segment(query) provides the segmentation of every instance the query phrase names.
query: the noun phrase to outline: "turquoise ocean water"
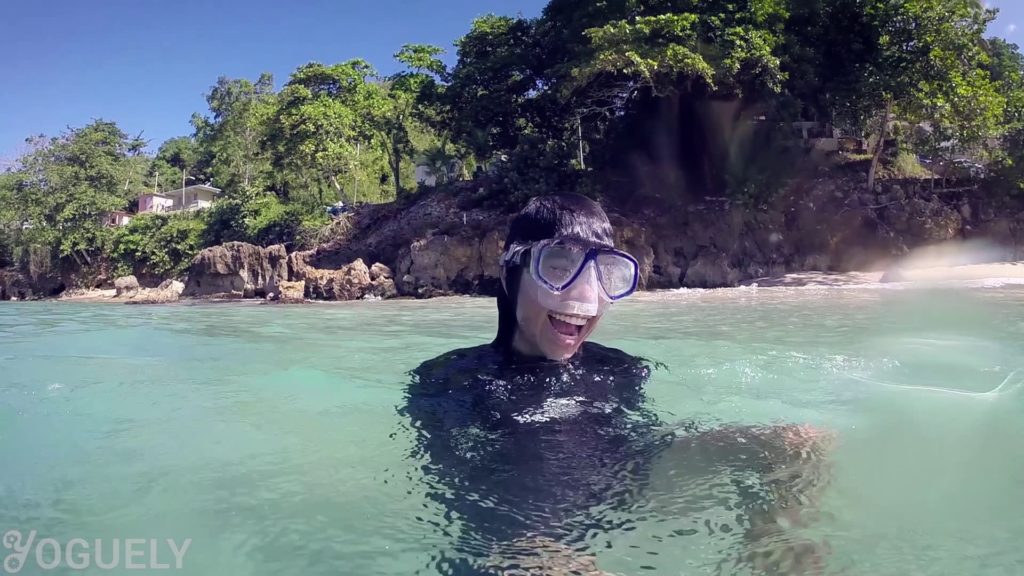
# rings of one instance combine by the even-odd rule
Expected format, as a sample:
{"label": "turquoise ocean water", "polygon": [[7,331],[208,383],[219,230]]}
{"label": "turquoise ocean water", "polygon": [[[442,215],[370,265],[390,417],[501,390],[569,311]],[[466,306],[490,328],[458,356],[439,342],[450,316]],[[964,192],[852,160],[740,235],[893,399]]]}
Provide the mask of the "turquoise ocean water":
{"label": "turquoise ocean water", "polygon": [[[53,539],[191,538],[181,574],[431,574],[461,527],[426,497],[409,430],[399,413],[411,368],[447,350],[482,343],[494,335],[493,300],[454,299],[279,306],[244,304],[175,305],[155,307],[62,303],[6,303],[0,306],[0,530],[34,531]],[[995,285],[968,289],[749,289],[643,294],[614,308],[593,339],[663,363],[648,386],[649,404],[665,421],[697,420],[707,425],[801,423],[833,431],[828,483],[800,535],[822,544],[828,574],[1024,574],[1024,295],[1024,287]],[[622,529],[590,533],[578,550],[594,556],[600,569],[613,574],[731,574],[721,559],[736,555],[740,536],[728,506],[674,516],[652,500],[623,517]],[[666,476],[659,487],[728,500],[721,485],[689,485]],[[21,574],[45,573],[31,559]],[[47,574],[77,573],[60,566]],[[84,573],[110,574],[95,567]]]}

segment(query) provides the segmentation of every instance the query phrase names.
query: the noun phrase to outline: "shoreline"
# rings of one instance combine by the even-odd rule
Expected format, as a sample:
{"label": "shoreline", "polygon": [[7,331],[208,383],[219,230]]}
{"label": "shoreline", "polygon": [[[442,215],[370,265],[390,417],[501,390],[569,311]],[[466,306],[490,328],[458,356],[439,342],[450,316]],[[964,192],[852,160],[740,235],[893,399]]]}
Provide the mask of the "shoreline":
{"label": "shoreline", "polygon": [[[1024,283],[1024,261],[948,266],[937,266],[893,267],[886,271],[834,272],[809,271],[792,273],[780,276],[760,278],[743,282],[740,286],[703,289],[676,289],[643,291],[642,294],[670,293],[681,290],[708,291],[724,291],[741,289],[812,288],[852,288],[883,285],[910,287],[921,287],[979,281],[1001,281],[1005,283]],[[115,289],[74,290],[57,296],[34,300],[41,302],[63,302],[125,304],[129,300],[115,297]],[[280,304],[276,302],[258,299],[214,298],[183,298],[166,304],[181,304],[185,305],[208,304]],[[306,300],[303,303],[315,303],[361,302],[362,300],[346,301]],[[467,294],[433,297],[425,300],[445,298],[480,295]],[[409,298],[396,298],[388,300],[409,300]]]}

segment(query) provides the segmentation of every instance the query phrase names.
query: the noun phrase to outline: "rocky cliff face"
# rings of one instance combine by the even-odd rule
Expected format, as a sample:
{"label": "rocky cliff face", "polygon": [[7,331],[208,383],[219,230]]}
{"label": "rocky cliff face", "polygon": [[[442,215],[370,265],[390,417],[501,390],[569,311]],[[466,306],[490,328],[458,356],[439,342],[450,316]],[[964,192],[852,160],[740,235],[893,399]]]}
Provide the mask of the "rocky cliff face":
{"label": "rocky cliff face", "polygon": [[[953,189],[935,191],[929,181],[888,182],[867,193],[859,176],[849,180],[833,177],[798,184],[769,203],[754,206],[731,203],[723,199],[706,199],[701,203],[636,213],[605,206],[616,232],[616,244],[634,255],[641,264],[641,289],[727,287],[755,279],[805,271],[842,272],[882,268],[915,247],[953,239],[988,239],[1000,246],[1006,259],[1024,259],[1024,202],[992,200],[979,190]],[[261,247],[235,242],[203,250],[191,264],[183,297],[281,297],[282,282],[288,282],[286,300],[296,301],[299,289],[307,299],[346,300],[398,296],[427,297],[450,294],[494,294],[498,285],[498,264],[512,211],[480,207],[470,183],[460,188],[428,192],[408,203],[364,206],[336,225],[331,240],[314,250],[288,254],[283,246]],[[24,277],[0,272],[0,298],[32,297],[31,284]]]}
{"label": "rocky cliff face", "polygon": [[[918,246],[956,239],[988,238],[1002,246],[1005,258],[1024,258],[1024,206],[990,201],[982,192],[956,189],[934,192],[930,181],[887,182],[872,192],[864,192],[861,177],[850,179],[830,178],[798,184],[769,204],[751,206],[710,199],[702,203],[648,214],[625,214],[607,206],[616,234],[616,244],[639,259],[642,289],[690,287],[703,288],[734,286],[744,281],[802,271],[845,272],[883,267]],[[396,289],[402,295],[421,297],[455,293],[493,293],[498,281],[498,263],[510,212],[462,207],[459,195],[438,191],[423,197],[407,208],[375,207],[372,212],[356,214],[346,235],[307,254],[310,262],[325,269],[347,264],[358,258],[383,262],[395,270]]]}
{"label": "rocky cliff face", "polygon": [[0,300],[16,300],[31,299],[34,294],[29,282],[17,271],[13,269],[0,269]]}
{"label": "rocky cliff face", "polygon": [[288,255],[283,245],[278,245],[265,248],[239,242],[230,242],[225,244],[205,249],[198,254],[190,266],[183,296],[188,297],[231,297],[240,298],[263,297],[282,281],[288,280]]}

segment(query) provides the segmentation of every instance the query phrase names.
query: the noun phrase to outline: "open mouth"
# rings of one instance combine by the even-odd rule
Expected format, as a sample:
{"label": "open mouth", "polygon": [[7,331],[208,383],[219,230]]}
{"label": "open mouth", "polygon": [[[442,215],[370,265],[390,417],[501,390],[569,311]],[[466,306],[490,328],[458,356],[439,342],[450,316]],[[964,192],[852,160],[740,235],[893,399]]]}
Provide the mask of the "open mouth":
{"label": "open mouth", "polygon": [[552,326],[557,333],[563,336],[573,338],[578,337],[591,317],[565,314],[551,312],[549,315],[549,320]]}

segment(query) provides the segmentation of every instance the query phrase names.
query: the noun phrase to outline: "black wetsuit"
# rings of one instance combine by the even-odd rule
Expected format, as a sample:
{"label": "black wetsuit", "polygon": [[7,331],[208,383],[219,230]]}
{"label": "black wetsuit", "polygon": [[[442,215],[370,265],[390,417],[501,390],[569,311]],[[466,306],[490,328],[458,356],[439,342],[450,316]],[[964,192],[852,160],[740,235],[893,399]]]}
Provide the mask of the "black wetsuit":
{"label": "black wetsuit", "polygon": [[[732,428],[728,432],[698,433],[683,441],[645,406],[644,386],[653,371],[649,363],[618,350],[587,342],[573,358],[564,363],[511,356],[489,345],[452,351],[426,362],[413,371],[405,412],[416,434],[415,457],[421,460],[429,497],[444,506],[447,520],[457,519],[462,527],[454,555],[442,555],[434,567],[443,574],[488,574],[467,558],[486,558],[495,548],[522,538],[538,538],[570,545],[582,542],[588,530],[613,530],[625,515],[592,512],[628,509],[646,486],[652,462],[669,447],[681,449],[680,458],[690,470],[694,461],[713,461],[715,467],[731,459],[744,466],[755,463],[745,453],[720,448],[738,438],[745,451],[767,456],[759,433]],[[707,449],[721,439],[717,448]]]}
{"label": "black wetsuit", "polygon": [[644,407],[643,386],[652,372],[648,363],[615,349],[587,342],[573,358],[564,363],[509,356],[488,345],[453,351],[424,363],[413,372],[406,411],[417,434],[417,447],[424,460],[424,473],[431,486],[431,497],[459,516],[472,532],[472,538],[461,540],[467,554],[484,554],[489,546],[530,535],[549,538],[563,542],[581,537],[587,528],[599,528],[583,516],[593,506],[607,506],[619,499],[625,503],[643,476],[651,455],[670,442],[658,419]]}

